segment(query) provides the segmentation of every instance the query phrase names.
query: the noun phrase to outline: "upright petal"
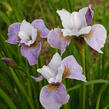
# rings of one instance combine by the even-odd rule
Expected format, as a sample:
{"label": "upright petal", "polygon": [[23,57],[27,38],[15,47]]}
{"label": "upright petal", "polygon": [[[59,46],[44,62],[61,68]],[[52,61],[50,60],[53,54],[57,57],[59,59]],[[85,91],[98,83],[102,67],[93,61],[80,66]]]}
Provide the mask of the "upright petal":
{"label": "upright petal", "polygon": [[56,74],[55,73],[54,71],[47,66],[44,65],[42,68],[38,69],[37,68],[37,72],[38,72],[43,76],[45,76],[43,77],[47,79],[50,84],[51,82],[51,78],[54,78]]}
{"label": "upright petal", "polygon": [[47,86],[44,86],[41,91],[40,96],[40,101],[42,105],[45,109],[58,109],[63,105],[61,104],[66,104],[67,103],[69,99],[69,95],[67,93],[65,88],[63,84],[61,84],[59,88],[57,90],[55,89],[51,91],[49,89]]}
{"label": "upright petal", "polygon": [[63,9],[61,10],[57,10],[58,15],[59,15],[62,22],[63,27],[66,28],[70,28],[68,29],[72,28],[71,21],[71,12],[70,14],[67,10]]}
{"label": "upright petal", "polygon": [[60,57],[59,53],[55,53],[50,62],[48,65],[50,68],[56,72],[57,72],[58,68],[61,64],[61,55]]}
{"label": "upright petal", "polygon": [[57,72],[55,83],[61,83],[62,82],[62,78],[64,71],[64,67],[61,65],[58,69],[58,74]]}
{"label": "upright petal", "polygon": [[81,19],[81,24],[82,22],[81,27],[83,27],[87,26],[87,24],[85,16],[88,9],[88,7],[84,7],[86,8],[83,8],[79,10],[79,14]]}
{"label": "upright petal", "polygon": [[103,53],[100,49],[105,46],[104,45],[104,44],[106,40],[107,34],[106,30],[105,30],[104,26],[103,26],[99,24],[95,24],[97,25],[93,25],[92,28],[92,34],[89,35],[89,37],[84,37],[85,40],[89,46],[95,50],[100,53]]}
{"label": "upright petal", "polygon": [[17,44],[18,42],[18,33],[20,29],[20,23],[13,23],[15,24],[11,24],[8,29],[8,34],[9,38],[8,38],[7,42],[13,44]]}
{"label": "upright petal", "polygon": [[92,10],[90,5],[87,7],[83,8],[79,10],[80,17],[82,22],[82,27],[91,25],[93,18],[93,14],[94,14],[93,10]]}
{"label": "upright petal", "polygon": [[22,56],[24,56],[28,61],[30,65],[34,65],[37,64],[38,57],[41,49],[41,43],[38,43],[36,47],[28,47],[24,45],[21,46],[21,52]]}
{"label": "upright petal", "polygon": [[86,20],[86,22],[88,26],[92,24],[93,16],[94,13],[90,6],[89,6],[85,16]]}
{"label": "upright petal", "polygon": [[83,81],[86,81],[86,77],[82,74],[82,67],[77,63],[76,59],[72,56],[67,56],[69,57],[64,58],[62,64],[63,64],[65,68],[69,68],[71,74],[66,78],[68,78],[75,79]]}
{"label": "upright petal", "polygon": [[38,28],[39,29],[41,33],[41,37],[43,38],[47,37],[47,36],[49,32],[49,30],[45,25],[42,19],[37,19],[33,21],[32,24],[34,27],[34,28]]}
{"label": "upright petal", "polygon": [[25,20],[23,20],[20,27],[19,36],[21,40],[20,43],[23,43],[28,46],[32,45],[36,40],[37,36],[37,29],[36,29],[31,25],[33,24],[31,24]]}
{"label": "upright petal", "polygon": [[65,50],[67,45],[69,44],[69,39],[67,42],[62,35],[61,30],[62,29],[56,28],[55,29],[50,31],[47,37],[48,42],[51,46],[51,47],[60,49],[61,51],[61,56],[63,54]]}

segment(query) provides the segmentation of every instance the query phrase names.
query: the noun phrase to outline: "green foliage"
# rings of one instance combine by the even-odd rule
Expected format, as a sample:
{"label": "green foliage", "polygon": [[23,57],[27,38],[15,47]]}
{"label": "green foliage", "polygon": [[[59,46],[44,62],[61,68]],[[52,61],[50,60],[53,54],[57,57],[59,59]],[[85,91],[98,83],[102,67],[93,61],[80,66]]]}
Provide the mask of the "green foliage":
{"label": "green foliage", "polygon": [[[0,60],[0,109],[43,109],[39,101],[39,96],[42,86],[47,84],[46,79],[45,81],[44,79],[42,83],[37,83],[29,76],[31,75],[38,76],[40,75],[36,72],[36,68],[40,67],[44,64],[46,64],[49,62],[48,53],[44,58],[43,55],[45,49],[43,49],[39,58],[39,65],[30,67],[25,59],[21,55],[19,46],[8,44],[4,41],[7,40],[8,36],[7,37],[8,26],[12,23],[16,22],[20,22],[24,19],[25,19],[31,22],[33,20],[42,18],[45,22],[48,28],[61,27],[61,23],[59,17],[56,12],[57,9],[61,9],[64,8],[70,11],[71,12],[74,10],[78,10],[78,9],[88,5],[89,2],[85,0],[30,0],[0,0],[0,54],[0,58],[4,57],[8,57],[13,59],[18,64],[19,68],[15,69],[10,68],[4,63]],[[86,109],[108,109],[109,105],[109,70],[109,43],[108,40],[103,49],[104,53],[105,54],[98,54],[94,51],[90,49],[86,44],[85,46],[86,54],[86,74],[88,82],[84,85],[86,85]],[[74,80],[66,80],[66,86],[67,90],[71,97],[67,105],[62,107],[62,109],[64,108],[69,109],[81,109],[82,104],[81,97],[81,86],[82,82]],[[102,0],[102,1],[101,5],[96,2],[92,7],[94,10],[95,14],[93,23],[100,23],[104,25],[106,28],[108,32],[109,30],[109,11],[107,11],[106,4],[106,0]],[[63,59],[65,56],[72,55],[72,53],[80,64],[81,64],[81,58],[80,54],[75,45],[73,39],[72,41],[64,54]],[[50,59],[57,50],[52,48],[51,49],[48,45]],[[21,69],[25,68],[25,70]]]}

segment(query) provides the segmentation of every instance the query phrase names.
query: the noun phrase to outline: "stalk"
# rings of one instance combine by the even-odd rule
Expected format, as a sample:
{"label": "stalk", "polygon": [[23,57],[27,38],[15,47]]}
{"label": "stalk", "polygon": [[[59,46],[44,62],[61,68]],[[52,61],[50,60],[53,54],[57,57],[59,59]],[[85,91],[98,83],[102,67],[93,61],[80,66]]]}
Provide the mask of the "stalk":
{"label": "stalk", "polygon": [[17,76],[14,71],[10,66],[9,68],[14,79],[17,85],[22,93],[23,95],[24,93],[25,98],[26,96],[27,101],[31,108],[31,109],[35,109],[31,101],[31,99],[28,95],[25,89],[20,82],[20,81],[17,77]]}
{"label": "stalk", "polygon": [[[84,42],[81,50],[82,62],[83,72],[84,77],[85,75],[85,45]],[[82,109],[85,109],[85,98],[86,88],[85,83],[83,83],[82,88]]]}

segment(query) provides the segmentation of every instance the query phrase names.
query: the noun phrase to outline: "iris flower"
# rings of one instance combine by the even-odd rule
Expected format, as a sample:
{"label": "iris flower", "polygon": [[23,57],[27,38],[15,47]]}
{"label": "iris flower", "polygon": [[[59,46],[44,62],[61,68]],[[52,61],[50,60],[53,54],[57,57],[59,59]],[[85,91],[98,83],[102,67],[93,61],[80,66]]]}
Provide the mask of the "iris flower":
{"label": "iris flower", "polygon": [[59,15],[62,22],[63,29],[57,28],[53,30],[52,29],[48,35],[48,42],[53,48],[57,48],[61,50],[61,54],[62,53],[64,52],[66,47],[69,43],[69,41],[72,37],[77,38],[83,38],[89,46],[95,50],[100,53],[104,53],[101,50],[101,49],[104,45],[105,41],[106,41],[107,33],[103,25],[99,24],[94,24],[96,25],[91,26],[93,18],[94,13],[93,10],[92,11],[90,4],[89,7],[87,7],[80,9],[77,13],[76,11],[71,13],[64,9],[60,10],[57,10],[58,15]]}
{"label": "iris flower", "polygon": [[49,31],[46,27],[43,21],[44,20],[39,19],[35,19],[37,20],[34,20],[31,24],[25,20],[24,20],[20,23],[15,23],[10,25],[8,29],[8,34],[9,38],[8,38],[7,42],[13,44],[19,44],[21,47],[21,52],[22,56],[24,56],[28,61],[30,65],[33,65],[37,63],[37,61],[41,48],[41,42],[39,40],[40,36],[41,38],[45,38],[47,35]]}
{"label": "iris flower", "polygon": [[39,82],[40,81],[44,79],[42,78],[46,78],[48,82],[48,85],[43,87],[41,90],[40,95],[40,101],[42,105],[45,109],[59,109],[62,105],[67,103],[70,97],[67,93],[66,90],[66,89],[63,83],[64,79],[67,78],[80,80],[85,82],[86,81],[86,77],[82,74],[82,68],[77,62],[73,56],[69,56],[65,58],[62,60],[60,55],[57,52],[53,57],[50,62],[47,66],[45,65],[41,68],[36,70],[41,74],[41,76],[36,78],[33,75],[32,77],[35,81]]}

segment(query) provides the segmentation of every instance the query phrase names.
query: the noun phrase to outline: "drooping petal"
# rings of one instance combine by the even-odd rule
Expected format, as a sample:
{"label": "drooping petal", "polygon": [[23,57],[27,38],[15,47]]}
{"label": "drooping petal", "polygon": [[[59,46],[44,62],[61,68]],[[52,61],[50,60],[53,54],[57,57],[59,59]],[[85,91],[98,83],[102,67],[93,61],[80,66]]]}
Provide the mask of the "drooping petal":
{"label": "drooping petal", "polygon": [[61,55],[60,57],[59,53],[55,53],[50,62],[48,65],[53,71],[57,72],[58,70],[58,68],[61,64]]}
{"label": "drooping petal", "polygon": [[93,16],[94,13],[90,6],[89,6],[85,16],[86,20],[86,22],[88,26],[92,24]]}
{"label": "drooping petal", "polygon": [[93,25],[92,28],[92,34],[89,34],[89,37],[84,37],[85,40],[89,46],[95,50],[100,53],[103,53],[100,49],[105,46],[104,45],[104,44],[106,40],[107,34],[106,30],[105,30],[104,26],[103,26],[100,24],[95,24],[97,25]]}
{"label": "drooping petal", "polygon": [[57,89],[50,91],[48,87],[46,86],[43,87],[40,93],[40,101],[42,105],[45,109],[59,109],[62,105],[67,103],[69,99],[69,95],[67,93],[65,88],[63,84],[61,84],[59,88],[56,90]]}
{"label": "drooping petal", "polygon": [[31,76],[31,77],[37,82],[39,82],[43,80],[45,78],[42,76],[37,77]]}
{"label": "drooping petal", "polygon": [[83,81],[86,81],[86,77],[82,74],[82,67],[77,63],[76,59],[72,56],[67,56],[69,57],[64,58],[62,63],[64,66],[64,67],[69,69],[71,74],[66,78],[68,78],[75,79]]}
{"label": "drooping petal", "polygon": [[24,45],[21,46],[21,52],[22,56],[24,56],[28,61],[30,65],[34,65],[37,64],[38,57],[41,49],[41,43],[38,43],[36,47],[28,47]]}
{"label": "drooping petal", "polygon": [[67,45],[69,44],[69,40],[67,41],[65,40],[63,36],[60,35],[62,35],[61,30],[62,29],[56,28],[55,29],[50,31],[47,37],[47,39],[48,43],[52,46],[51,47],[60,49],[61,51],[61,56],[63,54],[65,50]]}
{"label": "drooping petal", "polygon": [[17,44],[18,42],[18,33],[20,29],[20,23],[13,23],[15,24],[11,24],[8,29],[8,34],[9,38],[8,38],[7,42],[13,44]]}
{"label": "drooping petal", "polygon": [[41,35],[42,38],[46,38],[49,32],[49,30],[45,25],[43,20],[41,19],[37,19],[33,21],[32,24],[34,27],[34,28],[38,28],[39,31],[40,29]]}
{"label": "drooping petal", "polygon": [[57,10],[58,15],[59,15],[62,22],[62,24],[64,28],[68,28],[68,29],[72,28],[71,22],[70,18],[71,20],[71,12],[70,14],[67,10],[63,9],[61,10]]}

